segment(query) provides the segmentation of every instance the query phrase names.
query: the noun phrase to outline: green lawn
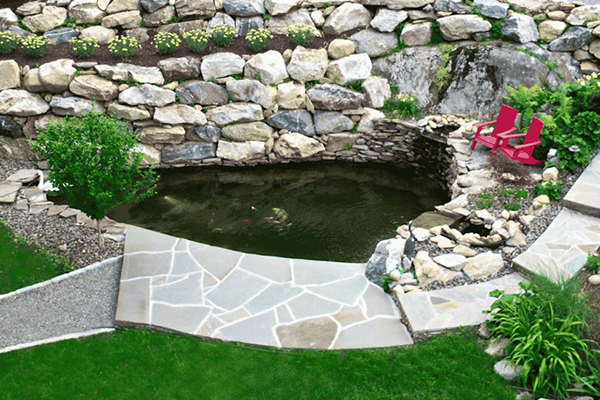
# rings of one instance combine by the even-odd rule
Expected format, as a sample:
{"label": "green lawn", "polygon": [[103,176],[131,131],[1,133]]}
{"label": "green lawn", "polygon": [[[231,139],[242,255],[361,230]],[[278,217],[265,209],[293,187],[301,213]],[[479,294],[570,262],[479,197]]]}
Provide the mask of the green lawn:
{"label": "green lawn", "polygon": [[50,279],[63,273],[69,271],[69,265],[61,262],[56,257],[45,251],[38,249],[27,243],[22,239],[15,238],[6,224],[0,221],[0,294],[6,293]]}
{"label": "green lawn", "polygon": [[450,334],[432,338],[412,346],[375,350],[325,351],[289,351],[223,343],[140,329],[119,329],[114,332],[77,340],[71,340],[0,354],[0,384],[3,399],[267,399],[346,399],[475,400],[514,399],[515,395],[510,386],[493,371],[494,359],[486,354],[478,344],[475,333]]}

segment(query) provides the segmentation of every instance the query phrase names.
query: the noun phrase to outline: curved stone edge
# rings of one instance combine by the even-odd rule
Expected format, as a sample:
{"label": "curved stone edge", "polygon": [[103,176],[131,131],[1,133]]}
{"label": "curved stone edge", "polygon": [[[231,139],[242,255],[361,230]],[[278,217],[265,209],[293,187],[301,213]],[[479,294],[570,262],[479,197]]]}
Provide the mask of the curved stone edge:
{"label": "curved stone edge", "polygon": [[40,345],[52,343],[64,340],[81,338],[114,331],[114,328],[100,328],[98,329],[90,330],[85,332],[73,333],[64,335],[31,342],[25,343],[20,344],[0,349],[0,354],[10,352],[15,350],[19,350]]}

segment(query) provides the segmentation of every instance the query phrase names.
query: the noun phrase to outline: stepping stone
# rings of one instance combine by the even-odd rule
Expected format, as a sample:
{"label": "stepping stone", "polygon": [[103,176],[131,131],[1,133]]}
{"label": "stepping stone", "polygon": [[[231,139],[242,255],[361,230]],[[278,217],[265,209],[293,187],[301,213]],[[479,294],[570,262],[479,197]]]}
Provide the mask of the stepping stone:
{"label": "stepping stone", "polygon": [[70,208],[67,209],[59,214],[60,217],[67,218],[75,216],[79,214],[81,212],[78,210]]}
{"label": "stepping stone", "polygon": [[14,203],[18,192],[22,185],[21,183],[0,183],[0,203],[7,203],[11,204]]}
{"label": "stepping stone", "polygon": [[53,205],[49,207],[47,215],[50,216],[57,215],[68,209],[68,205]]}
{"label": "stepping stone", "polygon": [[600,218],[600,196],[591,194],[597,193],[600,188],[600,153],[591,162],[568,192],[564,199],[565,206],[573,210]]}
{"label": "stepping stone", "polygon": [[454,271],[459,271],[465,266],[467,262],[467,258],[465,256],[457,254],[445,254],[438,256],[434,257],[433,260],[440,265],[446,268],[450,269]]}
{"label": "stepping stone", "polygon": [[30,203],[29,209],[29,213],[32,214],[37,214],[41,212],[50,208],[53,204],[53,202],[45,201],[44,202]]}
{"label": "stepping stone", "polygon": [[7,178],[7,182],[12,182],[29,183],[35,180],[38,176],[36,170],[32,169],[24,169],[18,171]]}

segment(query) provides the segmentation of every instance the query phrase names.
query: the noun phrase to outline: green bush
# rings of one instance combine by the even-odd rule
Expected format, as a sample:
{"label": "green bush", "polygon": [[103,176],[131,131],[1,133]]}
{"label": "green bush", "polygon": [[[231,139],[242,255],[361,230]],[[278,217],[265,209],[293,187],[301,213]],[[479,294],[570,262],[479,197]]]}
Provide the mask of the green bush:
{"label": "green bush", "polygon": [[567,390],[579,393],[581,392],[593,396],[600,397],[600,349],[594,349],[592,353],[588,359],[588,367],[590,371],[590,375],[583,377],[579,377],[578,381],[582,386],[582,388],[570,389]]}
{"label": "green bush", "polygon": [[91,57],[99,46],[97,40],[98,39],[85,37],[82,36],[78,38],[73,38],[68,41],[72,44],[73,50],[78,58],[87,58]]}
{"label": "green bush", "polygon": [[189,51],[197,53],[200,53],[204,51],[207,45],[210,38],[212,37],[211,34],[205,31],[198,29],[199,30],[194,30],[183,33],[183,37],[186,41]]}
{"label": "green bush", "polygon": [[477,208],[482,209],[486,209],[490,207],[494,204],[495,199],[493,195],[491,195],[484,193],[480,193],[478,196],[476,203]]}
{"label": "green bush", "polygon": [[362,86],[364,82],[364,79],[360,79],[354,82],[349,82],[345,84],[346,87],[354,91],[358,92],[363,93],[363,89]]}
{"label": "green bush", "polygon": [[160,32],[155,35],[153,40],[157,54],[170,54],[176,51],[180,45],[181,41],[180,37],[176,33],[168,32]]}
{"label": "green bush", "polygon": [[416,101],[415,97],[407,94],[400,94],[387,99],[384,102],[384,106],[379,109],[388,115],[393,117],[398,115],[402,118],[409,116],[420,116],[421,112]]}
{"label": "green bush", "polygon": [[232,43],[234,37],[237,32],[235,27],[227,25],[221,25],[212,29],[211,33],[214,40],[217,45],[223,47],[229,47]]}
{"label": "green bush", "polygon": [[252,29],[247,33],[246,38],[250,50],[257,53],[264,50],[268,46],[269,42],[273,37],[272,33],[267,29]]}
{"label": "green bush", "polygon": [[565,188],[561,187],[564,181],[558,180],[556,181],[549,181],[545,183],[541,183],[534,186],[534,193],[539,196],[540,195],[546,195],[550,198],[548,199],[557,201],[562,198],[562,192]]}
{"label": "green bush", "polygon": [[43,57],[47,52],[48,46],[50,42],[46,37],[42,36],[32,35],[27,38],[22,40],[21,43],[22,47],[25,48],[27,53],[29,57],[36,58]]}
{"label": "green bush", "polygon": [[600,272],[600,257],[597,255],[588,255],[586,263],[590,271],[594,274],[596,274]]}
{"label": "green bush", "polygon": [[116,57],[127,61],[130,57],[134,56],[138,49],[141,49],[141,45],[140,45],[135,37],[121,36],[117,36],[110,40],[108,44],[109,51]]}
{"label": "green bush", "polygon": [[21,37],[17,34],[12,32],[5,31],[0,33],[0,54],[4,55],[10,53],[15,50],[19,41]]}
{"label": "green bush", "polygon": [[302,24],[296,24],[287,28],[287,36],[292,38],[292,39],[297,46],[301,46],[305,47],[309,45],[312,39],[313,35],[313,28]]}
{"label": "green bush", "polygon": [[391,291],[389,287],[393,282],[393,279],[391,278],[389,272],[380,279],[381,284],[382,282],[382,287],[385,293],[390,293]]}

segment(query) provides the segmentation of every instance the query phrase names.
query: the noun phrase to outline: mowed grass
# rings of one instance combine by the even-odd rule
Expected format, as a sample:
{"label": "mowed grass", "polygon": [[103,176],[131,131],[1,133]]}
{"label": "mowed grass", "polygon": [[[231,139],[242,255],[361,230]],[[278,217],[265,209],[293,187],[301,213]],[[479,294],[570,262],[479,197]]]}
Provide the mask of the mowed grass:
{"label": "mowed grass", "polygon": [[481,350],[475,333],[448,334],[419,342],[414,345],[387,349],[334,351],[290,350],[251,347],[239,344],[224,343],[147,330],[120,328],[113,332],[77,340],[69,340],[8,353],[0,354],[0,385],[3,399],[267,399],[344,399],[477,400],[514,399],[515,395],[509,384],[493,372],[494,359]]}
{"label": "mowed grass", "polygon": [[69,271],[69,265],[62,262],[56,257],[45,251],[37,248],[27,243],[22,239],[16,238],[12,233],[8,225],[0,220],[0,294],[8,293],[21,288],[50,279],[63,273]]}

